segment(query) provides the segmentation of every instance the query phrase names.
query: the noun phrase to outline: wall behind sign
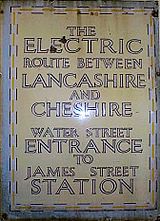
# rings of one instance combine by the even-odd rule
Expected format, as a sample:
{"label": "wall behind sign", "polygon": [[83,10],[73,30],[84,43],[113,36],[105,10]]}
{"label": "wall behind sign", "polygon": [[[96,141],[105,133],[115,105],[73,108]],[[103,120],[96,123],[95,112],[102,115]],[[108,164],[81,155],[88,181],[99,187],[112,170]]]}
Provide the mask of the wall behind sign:
{"label": "wall behind sign", "polygon": [[[0,165],[1,165],[1,156],[2,140],[2,72],[1,74],[2,70],[2,47],[0,47]],[[1,3],[0,5],[0,46],[2,45],[2,31],[3,15],[1,7]],[[0,197],[1,195],[1,167],[0,168]],[[1,207],[1,196],[0,198],[0,209]]]}

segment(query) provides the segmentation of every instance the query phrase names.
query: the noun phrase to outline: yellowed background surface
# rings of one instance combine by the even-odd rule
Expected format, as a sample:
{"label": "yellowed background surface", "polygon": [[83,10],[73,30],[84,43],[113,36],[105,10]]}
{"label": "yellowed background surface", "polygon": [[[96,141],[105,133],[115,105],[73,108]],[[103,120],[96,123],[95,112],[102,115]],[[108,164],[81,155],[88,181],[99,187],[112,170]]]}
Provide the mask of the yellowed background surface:
{"label": "yellowed background surface", "polygon": [[[150,65],[147,55],[147,46],[148,42],[147,29],[147,21],[149,24],[149,15],[139,14],[135,16],[120,15],[96,16],[85,15],[78,17],[74,12],[63,15],[56,15],[49,12],[39,15],[26,12],[22,12],[15,17],[18,25],[18,34],[16,37],[16,43],[18,46],[18,57],[16,58],[17,72],[17,79],[16,84],[18,95],[15,105],[17,112],[17,118],[18,120],[16,128],[17,138],[17,147],[15,150],[18,168],[15,174],[15,179],[17,182],[17,193],[15,196],[15,204],[19,205],[42,204],[47,207],[52,206],[63,209],[65,208],[54,204],[66,204],[66,206],[79,206],[78,204],[86,204],[81,209],[85,209],[89,207],[102,208],[102,203],[112,203],[116,206],[120,206],[126,203],[133,203],[132,208],[136,205],[145,206],[152,203],[148,185],[151,175],[149,168],[149,163],[150,151],[148,138],[150,130],[149,117],[149,112],[151,105],[148,96],[148,90],[150,83],[147,79],[148,66]],[[146,86],[144,89],[130,88],[95,88],[100,91],[101,97],[97,102],[128,102],[132,102],[132,107],[133,117],[127,117],[110,116],[103,117],[56,117],[53,113],[51,117],[35,117],[31,112],[31,107],[34,102],[52,102],[53,106],[57,101],[71,102],[69,98],[73,90],[89,90],[88,86],[73,89],[64,87],[60,88],[56,86],[51,88],[43,88],[41,84],[33,88],[22,88],[22,74],[27,74],[27,79],[28,83],[32,83],[39,72],[45,79],[48,73],[56,74],[76,73],[77,77],[76,81],[77,83],[85,72],[92,79],[93,74],[97,73],[108,74],[124,74],[128,73],[135,74],[145,74]],[[97,38],[107,38],[112,39],[115,43],[115,48],[118,47],[118,39],[123,38],[125,42],[130,39],[141,39],[142,42],[143,52],[137,55],[131,55],[125,50],[123,55],[107,53],[102,55],[99,51],[99,44],[95,44],[93,54],[86,54],[85,43],[80,43],[81,51],[77,53],[70,54],[64,51],[63,53],[57,54],[24,53],[24,38],[43,38],[43,48],[50,48],[50,38],[55,37],[60,38],[64,36],[68,39],[70,34],[66,29],[67,25],[90,26],[96,26],[96,36],[91,36]],[[83,152],[90,138],[92,138],[96,143],[100,153],[95,153],[94,149],[87,152],[95,158],[92,164],[86,164],[76,165],[76,159],[72,155],[78,152],[69,153],[68,143],[64,145],[62,154],[57,153],[57,146],[53,144],[51,153],[44,152],[39,154],[29,153],[25,153],[25,139],[34,139],[30,129],[35,127],[66,128],[76,128],[79,135],[80,149]],[[142,145],[143,153],[127,153],[123,154],[116,152],[102,153],[102,145],[101,138],[92,137],[87,139],[85,132],[86,128],[129,128],[133,128],[130,139],[143,139]],[[76,65],[77,61],[77,57],[86,57],[143,58],[143,69],[134,70],[130,69],[104,69],[106,68],[77,69]],[[123,195],[119,193],[120,188],[118,179],[124,177],[101,177],[98,175],[92,178],[89,171],[91,167],[115,167],[118,166],[137,166],[139,167],[134,178],[131,174],[123,179],[129,184],[129,180],[133,178],[134,182],[134,190],[132,195],[125,187]],[[25,181],[27,168],[31,167],[33,172],[39,165],[45,174],[47,167],[57,168],[55,167],[74,167],[75,176],[48,177],[57,181],[52,185],[52,194],[47,194],[47,188],[46,183],[42,182],[47,176],[43,177],[40,174]],[[23,68],[23,62],[24,57],[32,58],[37,57],[42,58],[59,57],[70,58],[70,68],[63,69],[61,68]],[[106,178],[111,178],[117,183],[117,187],[114,193],[106,195],[99,190],[99,183]],[[31,180],[40,178],[40,183],[41,192],[36,195],[31,194]],[[67,179],[75,193],[71,195],[65,185],[60,194],[55,194],[60,187],[64,179]],[[84,186],[84,194],[79,194],[79,183],[72,181],[78,178],[90,179]],[[96,179],[96,194],[91,194],[91,179]],[[56,139],[56,137],[41,137],[45,142],[49,139]],[[110,184],[106,184],[105,189],[111,189]],[[96,101],[84,100],[80,100],[92,103]],[[61,139],[65,139],[61,135]]]}

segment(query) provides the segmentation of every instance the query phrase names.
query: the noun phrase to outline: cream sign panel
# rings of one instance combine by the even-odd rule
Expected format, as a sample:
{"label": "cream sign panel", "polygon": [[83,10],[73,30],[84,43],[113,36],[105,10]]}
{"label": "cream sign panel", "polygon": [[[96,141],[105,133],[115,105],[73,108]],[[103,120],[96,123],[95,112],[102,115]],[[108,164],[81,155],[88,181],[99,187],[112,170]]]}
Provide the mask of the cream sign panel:
{"label": "cream sign panel", "polygon": [[156,112],[154,66],[154,52],[153,23],[150,11],[133,10],[127,14],[120,10],[108,10],[101,9],[87,10],[82,13],[76,9],[69,10],[43,8],[39,9],[23,8],[14,8],[12,12],[11,27],[11,38],[10,55],[11,59],[10,74],[10,132],[9,136],[11,148],[10,164],[11,170],[11,189],[12,209],[47,209],[64,210],[69,209],[92,210],[141,209],[156,208],[156,163],[155,159],[156,133]]}

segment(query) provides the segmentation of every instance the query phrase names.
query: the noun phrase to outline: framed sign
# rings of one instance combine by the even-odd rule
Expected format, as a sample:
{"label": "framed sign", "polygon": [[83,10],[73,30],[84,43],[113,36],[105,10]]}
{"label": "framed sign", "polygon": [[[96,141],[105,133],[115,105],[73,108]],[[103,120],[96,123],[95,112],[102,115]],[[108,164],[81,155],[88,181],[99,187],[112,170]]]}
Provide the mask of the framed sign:
{"label": "framed sign", "polygon": [[8,182],[8,189],[11,201],[11,210],[15,211],[28,210],[94,210],[116,210],[155,209],[157,204],[157,193],[156,126],[157,120],[155,78],[155,64],[153,19],[150,10],[128,9],[129,10],[100,8],[91,9],[87,8],[56,8],[29,8],[13,7],[11,11],[10,38],[9,97],[10,101],[9,118],[9,142],[10,152],[8,157],[10,178]]}

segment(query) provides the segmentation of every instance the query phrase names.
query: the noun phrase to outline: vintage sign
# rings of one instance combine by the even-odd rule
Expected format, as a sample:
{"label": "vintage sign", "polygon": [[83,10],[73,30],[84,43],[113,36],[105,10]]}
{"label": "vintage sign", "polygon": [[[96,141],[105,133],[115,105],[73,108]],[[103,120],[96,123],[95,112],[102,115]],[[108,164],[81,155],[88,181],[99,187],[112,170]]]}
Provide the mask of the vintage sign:
{"label": "vintage sign", "polygon": [[107,210],[130,209],[150,209],[156,207],[156,162],[155,158],[156,144],[156,111],[154,65],[154,42],[153,23],[150,10],[138,10],[126,11],[114,9],[86,9],[82,11],[78,9],[20,8],[14,7],[12,11],[10,55],[11,59],[10,72],[10,133],[9,137],[11,149],[10,163],[11,177],[10,185],[12,210],[30,209],[77,210]]}

